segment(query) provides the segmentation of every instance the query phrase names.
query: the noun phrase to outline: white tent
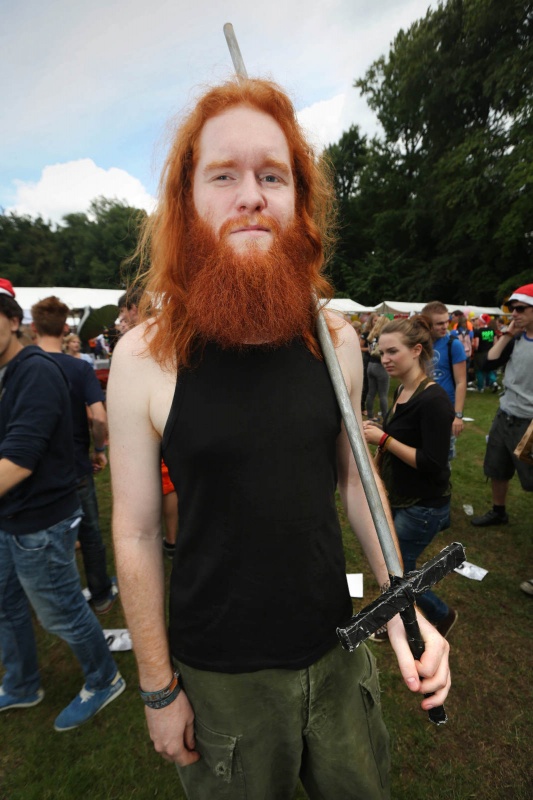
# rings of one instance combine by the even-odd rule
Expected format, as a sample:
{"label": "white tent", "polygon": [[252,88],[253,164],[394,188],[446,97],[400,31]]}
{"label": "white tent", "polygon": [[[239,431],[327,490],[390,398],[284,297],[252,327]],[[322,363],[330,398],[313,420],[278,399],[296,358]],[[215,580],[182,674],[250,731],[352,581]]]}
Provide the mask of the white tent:
{"label": "white tent", "polygon": [[362,305],[348,298],[335,298],[326,303],[326,308],[346,314],[352,314],[367,313],[373,311],[374,307]]}
{"label": "white tent", "polygon": [[[383,314],[408,315],[412,313],[420,313],[426,304],[425,302],[386,301],[382,301],[379,305],[374,308],[376,312]],[[461,310],[467,318],[471,312],[477,317],[482,314],[489,314],[492,316],[498,316],[506,313],[499,307],[478,306],[448,303],[445,304],[450,313],[456,310]]]}
{"label": "white tent", "polygon": [[100,289],[69,287],[14,287],[16,300],[24,311],[24,322],[31,322],[31,306],[52,295],[57,297],[73,311],[82,311],[87,308],[98,309],[108,305],[117,305],[119,297],[124,293],[124,289]]}

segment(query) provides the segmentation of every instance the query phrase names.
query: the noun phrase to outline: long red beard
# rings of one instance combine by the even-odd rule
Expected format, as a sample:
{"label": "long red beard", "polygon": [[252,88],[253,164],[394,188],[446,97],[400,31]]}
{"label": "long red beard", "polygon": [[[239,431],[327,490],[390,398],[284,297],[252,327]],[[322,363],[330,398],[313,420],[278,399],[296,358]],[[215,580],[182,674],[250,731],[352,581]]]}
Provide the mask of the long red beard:
{"label": "long red beard", "polygon": [[298,220],[282,233],[273,219],[253,215],[253,224],[265,225],[274,232],[274,240],[268,251],[263,251],[252,240],[244,252],[236,253],[228,242],[230,231],[252,223],[249,217],[244,216],[224,224],[217,238],[207,223],[195,216],[189,228],[187,258],[190,278],[188,284],[186,306],[189,317],[201,340],[215,341],[224,348],[241,347],[252,344],[265,344],[279,346],[312,329],[314,318],[309,267],[312,256],[309,242]]}

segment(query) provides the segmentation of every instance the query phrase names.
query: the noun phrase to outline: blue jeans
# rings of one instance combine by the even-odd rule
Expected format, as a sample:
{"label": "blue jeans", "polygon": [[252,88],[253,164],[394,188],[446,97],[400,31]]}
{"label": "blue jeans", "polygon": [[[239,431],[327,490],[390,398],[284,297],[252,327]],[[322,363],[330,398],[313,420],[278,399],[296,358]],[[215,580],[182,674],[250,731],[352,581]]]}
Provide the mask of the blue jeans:
{"label": "blue jeans", "polygon": [[106,549],[102,539],[99,523],[99,514],[93,476],[89,473],[78,482],[77,490],[83,513],[83,517],[80,524],[78,534],[87,582],[93,600],[98,601],[104,600],[109,594],[111,587],[111,581],[107,573],[106,560]]}
{"label": "blue jeans", "polygon": [[101,628],[83,596],[75,558],[75,544],[80,512],[47,529],[24,535],[13,535],[0,530],[0,652],[5,672],[2,685],[5,691],[16,697],[24,698],[36,692],[40,685],[36,646],[31,616],[30,603],[44,629],[59,636],[69,645],[82,667],[88,690],[105,689],[116,675],[117,668],[111,656]]}
{"label": "blue jeans", "polygon": [[[436,534],[450,526],[450,500],[446,505],[440,508],[430,508],[422,506],[413,506],[406,508],[392,508],[394,523],[399,541],[405,572],[415,570],[417,558],[431,542]],[[423,594],[417,597],[417,604],[431,623],[436,624],[445,618],[449,611],[449,607],[432,592],[429,590]]]}

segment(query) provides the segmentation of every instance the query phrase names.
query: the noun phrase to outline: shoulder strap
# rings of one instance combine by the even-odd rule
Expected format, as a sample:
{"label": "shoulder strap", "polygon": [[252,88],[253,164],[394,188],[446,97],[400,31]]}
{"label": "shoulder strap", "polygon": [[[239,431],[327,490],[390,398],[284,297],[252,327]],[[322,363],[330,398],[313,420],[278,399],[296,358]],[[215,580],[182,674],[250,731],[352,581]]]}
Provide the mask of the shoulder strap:
{"label": "shoulder strap", "polygon": [[456,384],[453,368],[452,354],[453,338],[452,336],[449,336],[447,342],[448,356],[450,373],[454,388],[455,388]]}

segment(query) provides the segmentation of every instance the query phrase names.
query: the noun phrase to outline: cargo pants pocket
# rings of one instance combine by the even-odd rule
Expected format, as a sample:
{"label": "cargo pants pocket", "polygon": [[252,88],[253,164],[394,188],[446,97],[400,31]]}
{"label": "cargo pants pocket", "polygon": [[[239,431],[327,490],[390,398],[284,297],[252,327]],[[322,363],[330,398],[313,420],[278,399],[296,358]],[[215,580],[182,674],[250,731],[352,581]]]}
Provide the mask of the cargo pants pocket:
{"label": "cargo pants pocket", "polygon": [[178,772],[188,800],[206,800],[206,798],[215,798],[219,800],[246,800],[245,784],[241,761],[238,750],[238,743],[239,737],[221,733],[211,730],[205,726],[196,717],[195,728],[196,748],[201,757],[199,761],[186,767],[178,767]]}

